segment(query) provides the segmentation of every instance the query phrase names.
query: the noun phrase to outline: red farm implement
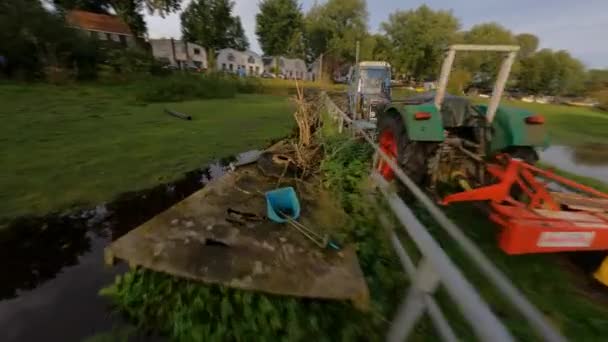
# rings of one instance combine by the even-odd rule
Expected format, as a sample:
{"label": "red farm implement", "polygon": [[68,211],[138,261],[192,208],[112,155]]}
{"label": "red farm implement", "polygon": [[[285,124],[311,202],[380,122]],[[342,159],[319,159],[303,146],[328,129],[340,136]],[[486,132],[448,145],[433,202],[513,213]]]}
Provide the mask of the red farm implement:
{"label": "red farm implement", "polygon": [[490,219],[502,228],[499,239],[499,245],[507,254],[516,254],[572,251],[608,250],[608,195],[565,178],[525,163],[521,160],[502,155],[498,159],[499,163],[487,164],[487,172],[496,179],[497,183],[444,197],[443,204],[468,201],[488,201],[490,208]]}

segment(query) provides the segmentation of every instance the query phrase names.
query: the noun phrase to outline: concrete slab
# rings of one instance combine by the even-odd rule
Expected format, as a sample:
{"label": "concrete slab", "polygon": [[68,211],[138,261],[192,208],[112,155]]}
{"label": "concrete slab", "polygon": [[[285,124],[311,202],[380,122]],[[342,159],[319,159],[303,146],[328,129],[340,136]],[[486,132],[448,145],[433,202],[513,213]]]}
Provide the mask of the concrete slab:
{"label": "concrete slab", "polygon": [[[255,164],[242,167],[215,180],[199,191],[117,240],[106,248],[106,261],[112,263],[114,258],[125,260],[132,266],[139,266],[172,275],[212,284],[221,284],[239,289],[260,291],[274,294],[323,299],[350,300],[360,307],[365,308],[369,300],[368,288],[358,262],[354,246],[346,246],[340,251],[321,250],[292,227],[271,222],[265,219],[266,208],[263,192],[283,186],[294,186],[302,203],[302,214],[300,222],[320,232],[330,232],[344,229],[345,215],[326,193],[311,185],[293,180],[277,185],[277,179],[265,177]],[[254,215],[238,215],[239,212]]]}

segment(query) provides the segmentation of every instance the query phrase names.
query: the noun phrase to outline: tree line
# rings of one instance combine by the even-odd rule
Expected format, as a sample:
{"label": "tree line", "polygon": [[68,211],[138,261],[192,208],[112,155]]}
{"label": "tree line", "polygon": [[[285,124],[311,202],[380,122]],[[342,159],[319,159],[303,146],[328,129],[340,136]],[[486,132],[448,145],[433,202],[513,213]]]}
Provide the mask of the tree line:
{"label": "tree line", "polygon": [[[305,13],[299,0],[260,0],[255,32],[264,54],[274,56],[279,55],[302,58],[311,63],[324,53],[324,64],[329,74],[344,65],[355,62],[355,43],[360,42],[360,56],[362,60],[384,60],[390,62],[398,76],[419,81],[434,79],[438,73],[445,49],[453,43],[484,44],[518,44],[521,49],[513,69],[510,87],[525,92],[549,95],[576,95],[604,90],[608,85],[608,73],[604,70],[586,70],[583,64],[564,50],[539,49],[539,38],[530,33],[516,34],[500,24],[492,22],[478,24],[464,31],[458,17],[451,11],[431,8],[425,5],[412,9],[394,11],[381,25],[378,34],[369,31],[367,4],[365,0],[329,0],[315,4]],[[79,9],[121,16],[137,36],[144,37],[147,31],[143,15],[147,11],[162,15],[182,10],[182,0],[44,0],[55,5],[57,11],[51,12],[44,9],[38,0],[3,0],[0,4],[0,55],[20,64],[23,70],[35,70],[52,62],[85,70],[101,60],[108,60],[107,55],[96,56],[91,42],[66,28],[61,16],[66,10]],[[228,47],[243,50],[250,46],[239,17],[233,14],[234,0],[193,0],[181,12],[182,35],[184,39],[204,46],[212,52]],[[501,58],[488,53],[464,54],[457,59],[453,76],[455,87],[461,90],[472,84],[481,87],[490,87]]]}
{"label": "tree line", "polygon": [[[398,75],[416,80],[434,79],[438,74],[445,49],[451,44],[459,43],[472,44],[510,44],[519,45],[521,49],[513,69],[511,86],[525,92],[549,95],[575,95],[583,93],[587,88],[590,75],[580,61],[563,50],[539,49],[539,38],[530,33],[516,34],[500,24],[492,22],[475,25],[468,30],[462,30],[461,22],[452,11],[431,9],[426,4],[414,9],[399,10],[391,14],[381,25],[379,33],[373,34],[369,32],[366,0],[328,0],[322,4],[316,3],[307,13],[303,13],[301,5],[297,0],[262,0],[256,20],[256,33],[264,54],[283,55],[306,58],[310,63],[323,53],[331,58],[330,68],[346,63],[352,63],[355,59],[355,44],[359,40],[361,49],[360,55],[362,59],[386,60],[391,64]],[[497,72],[501,57],[488,53],[462,54],[456,61],[454,76],[459,87],[463,88],[473,83],[481,88],[490,86]]]}

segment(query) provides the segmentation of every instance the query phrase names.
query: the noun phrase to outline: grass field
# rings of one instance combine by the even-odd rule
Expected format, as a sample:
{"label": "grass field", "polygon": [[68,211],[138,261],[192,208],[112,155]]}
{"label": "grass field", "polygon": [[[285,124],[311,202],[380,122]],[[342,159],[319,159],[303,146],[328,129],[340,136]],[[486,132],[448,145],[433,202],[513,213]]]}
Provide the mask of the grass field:
{"label": "grass field", "polygon": [[[75,206],[96,204],[112,199],[116,194],[150,187],[173,179],[218,157],[223,157],[246,150],[263,147],[270,139],[284,136],[290,132],[293,124],[290,101],[284,97],[265,95],[238,95],[235,99],[146,104],[135,101],[135,86],[90,86],[58,87],[43,85],[19,85],[1,84],[0,89],[0,144],[0,164],[2,168],[0,175],[0,221],[26,214],[42,214]],[[162,112],[166,107],[193,115],[193,121],[180,120]]]}

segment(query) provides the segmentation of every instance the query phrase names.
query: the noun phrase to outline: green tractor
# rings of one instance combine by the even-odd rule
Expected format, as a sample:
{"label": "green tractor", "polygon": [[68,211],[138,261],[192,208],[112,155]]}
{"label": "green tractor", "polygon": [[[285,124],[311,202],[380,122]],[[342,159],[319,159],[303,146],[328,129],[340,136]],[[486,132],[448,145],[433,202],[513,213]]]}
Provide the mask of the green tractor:
{"label": "green tractor", "polygon": [[[490,160],[496,155],[506,153],[533,165],[539,158],[534,148],[546,146],[548,139],[543,117],[523,109],[501,106],[500,101],[511,67],[519,49],[519,46],[485,45],[453,45],[449,49],[443,63],[437,91],[432,93],[418,95],[401,101],[394,101],[379,115],[377,127],[379,147],[396,161],[412,181],[429,189],[433,192],[440,183],[458,183],[465,187],[476,187],[486,184],[484,162]],[[495,52],[504,54],[505,58],[499,71],[492,95],[488,104],[475,104],[470,99],[446,94],[446,89],[451,68],[457,51],[468,51]],[[378,162],[377,169],[385,179],[390,180],[394,177],[392,169],[386,162]]]}

